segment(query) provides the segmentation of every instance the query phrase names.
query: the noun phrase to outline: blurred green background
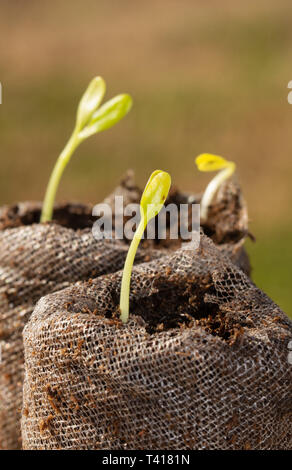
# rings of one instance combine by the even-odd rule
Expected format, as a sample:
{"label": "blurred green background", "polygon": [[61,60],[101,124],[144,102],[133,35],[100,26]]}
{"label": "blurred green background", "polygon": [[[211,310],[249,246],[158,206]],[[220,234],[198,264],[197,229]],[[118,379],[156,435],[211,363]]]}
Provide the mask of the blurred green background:
{"label": "blurred green background", "polygon": [[0,63],[0,78],[3,88],[3,102],[0,108],[0,175],[0,204],[42,198],[51,169],[73,126],[75,110],[80,96],[92,77],[100,73],[108,84],[107,98],[118,92],[131,92],[135,105],[129,116],[115,128],[92,138],[80,147],[64,176],[58,196],[59,201],[64,199],[98,202],[110,192],[127,168],[133,167],[142,186],[153,169],[160,168],[171,172],[174,183],[185,190],[201,191],[211,176],[199,174],[194,167],[194,157],[201,152],[217,153],[236,161],[240,180],[249,209],[251,231],[256,237],[256,243],[247,242],[253,265],[253,279],[290,315],[292,311],[291,287],[292,261],[291,243],[292,225],[291,214],[292,192],[292,106],[287,102],[288,83],[292,78],[292,5],[290,0],[248,0],[244,2],[179,0],[149,0],[145,2],[130,0],[80,0],[69,2],[52,0],[48,2],[1,0],[0,13],[1,46]]}

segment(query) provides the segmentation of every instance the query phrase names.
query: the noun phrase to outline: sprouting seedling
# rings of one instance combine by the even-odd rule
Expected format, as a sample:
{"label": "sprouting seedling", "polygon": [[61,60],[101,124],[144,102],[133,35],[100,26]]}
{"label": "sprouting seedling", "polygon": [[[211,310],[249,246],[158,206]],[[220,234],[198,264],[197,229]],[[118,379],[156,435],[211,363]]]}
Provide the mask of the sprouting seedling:
{"label": "sprouting seedling", "polygon": [[236,166],[234,162],[228,161],[223,158],[222,157],[210,154],[201,154],[196,158],[195,162],[199,170],[203,172],[219,171],[219,173],[211,180],[206,189],[202,197],[200,210],[201,218],[203,222],[207,219],[208,209],[216,193],[222,184],[234,173]]}
{"label": "sprouting seedling", "polygon": [[94,134],[110,128],[124,117],[128,112],[132,105],[132,98],[127,94],[121,94],[116,96],[101,106],[100,105],[105,93],[106,87],[105,81],[100,77],[95,77],[90,83],[87,89],[80,100],[78,108],[75,127],[71,136],[65,147],[61,153],[56,163],[50,178],[45,195],[41,217],[41,223],[52,220],[54,202],[58,186],[62,175],[73,153],[82,141]]}
{"label": "sprouting seedling", "polygon": [[120,303],[120,310],[121,314],[120,318],[124,324],[128,321],[129,313],[129,299],[131,274],[135,255],[145,229],[149,221],[159,213],[167,197],[171,184],[171,178],[168,173],[160,170],[156,170],[151,175],[146,185],[140,201],[140,211],[141,219],[133,238],[126,259],[124,267],[121,286]]}

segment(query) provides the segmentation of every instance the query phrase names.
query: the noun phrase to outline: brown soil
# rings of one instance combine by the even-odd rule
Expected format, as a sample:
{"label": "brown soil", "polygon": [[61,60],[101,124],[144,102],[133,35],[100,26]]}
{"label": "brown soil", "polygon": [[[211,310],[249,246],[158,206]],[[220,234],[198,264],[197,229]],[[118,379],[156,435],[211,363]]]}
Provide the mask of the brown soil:
{"label": "brown soil", "polygon": [[190,328],[196,326],[201,327],[208,333],[221,338],[231,345],[235,343],[239,337],[243,329],[241,325],[232,317],[228,317],[221,311],[218,304],[205,301],[205,294],[214,294],[214,288],[210,277],[190,279],[191,278],[182,279],[179,277],[169,280],[165,277],[160,277],[154,284],[154,288],[158,288],[158,293],[151,296],[132,303],[132,311],[143,318],[147,325],[146,329],[149,333],[153,333],[175,328]]}
{"label": "brown soil", "polygon": [[[217,245],[229,243],[234,244],[249,235],[253,238],[243,227],[242,220],[243,202],[241,198],[240,190],[237,186],[227,185],[223,194],[209,209],[208,214],[208,220],[202,224],[202,228],[205,234],[211,238]],[[113,215],[114,213],[114,196],[118,195],[124,197],[124,204],[135,203],[139,203],[141,197],[142,191],[136,184],[133,170],[129,170],[122,179],[120,184],[105,201],[111,205]],[[201,199],[201,194],[189,194],[181,192],[178,188],[172,186],[164,205],[173,204],[179,208],[180,204],[189,204],[188,220],[190,221],[188,229],[191,230],[191,222],[192,204],[199,204]],[[166,218],[167,224],[166,239],[142,240],[143,247],[164,248],[175,250],[181,246],[181,240],[170,240],[170,219],[168,213]],[[124,217],[123,222],[124,225],[131,217]],[[155,232],[157,235],[157,223],[158,217],[156,217]],[[180,233],[180,224],[178,228],[178,233]],[[131,242],[125,239],[126,243]],[[180,218],[177,222],[180,223]]]}
{"label": "brown soil", "polygon": [[232,198],[223,197],[222,199],[209,207],[208,214],[208,220],[202,226],[205,234],[211,238],[217,245],[228,243],[236,243],[249,234],[243,230],[239,223],[241,219],[240,212],[241,214],[242,207],[239,194],[233,194]]}
{"label": "brown soil", "polygon": [[[39,223],[40,219],[42,204],[37,202],[24,202],[8,206],[4,206],[0,212],[0,230]],[[95,218],[91,215],[92,211],[92,206],[78,203],[68,203],[57,204],[54,209],[53,221],[48,223],[56,223],[69,228],[76,230],[78,229],[91,228]]]}
{"label": "brown soil", "polygon": [[[147,325],[146,329],[149,333],[153,333],[174,328],[186,328],[191,327],[195,324],[202,327],[210,334],[218,336],[232,344],[239,338],[243,327],[226,317],[219,309],[218,304],[205,302],[205,295],[214,293],[211,278],[202,279],[176,278],[169,273],[164,273],[152,282],[156,292],[150,296],[133,300],[132,308],[135,313],[143,318]],[[244,235],[238,228],[241,207],[239,196],[232,198],[222,198],[220,202],[210,207],[208,221],[203,227],[204,232],[218,244],[225,243],[237,243]],[[38,223],[40,218],[41,208],[41,203],[28,202],[3,207],[0,213],[0,230]],[[54,222],[66,227],[77,229],[91,228],[95,218],[91,215],[93,206],[73,203],[56,204],[54,211]],[[132,175],[123,179],[119,188],[107,200],[111,199],[114,194],[125,194],[125,203],[134,202],[140,199],[141,191],[133,182]],[[165,203],[178,205],[189,203],[191,212],[191,203],[199,203],[201,196],[190,196],[182,193],[176,188],[172,188]],[[181,245],[181,240],[169,240],[169,228],[165,240],[142,240],[142,247],[176,249]],[[107,318],[117,318],[118,312],[108,312]],[[113,296],[117,306],[119,302],[118,293],[114,292]],[[167,221],[169,227],[169,213]],[[70,310],[71,306],[65,306]]]}
{"label": "brown soil", "polygon": [[[142,194],[142,190],[137,185],[135,181],[134,173],[132,170],[128,170],[122,179],[119,186],[103,201],[107,203],[111,206],[113,216],[115,212],[114,200],[115,196],[123,196],[124,207],[130,203],[139,204]],[[165,239],[158,239],[158,216],[155,217],[155,239],[146,239],[141,240],[141,245],[145,248],[162,248],[176,250],[181,246],[181,239],[176,240],[170,239],[170,217],[167,212],[166,219],[167,228],[166,229]],[[172,187],[165,202],[165,207],[169,204],[174,204],[179,208],[180,204],[190,204],[189,199],[189,195],[181,192],[176,187]],[[131,219],[131,216],[123,216],[123,226]],[[200,198],[192,195],[192,203],[199,203]],[[190,205],[189,216],[189,220],[191,220],[191,205]],[[113,230],[115,227],[115,218],[113,217]],[[126,239],[124,241],[130,245],[131,241]],[[180,233],[180,225],[178,228],[178,233]],[[178,217],[178,223],[181,221]]]}
{"label": "brown soil", "polygon": [[[241,220],[242,202],[240,198],[240,192],[229,190],[213,205],[209,209],[207,222],[202,225],[204,233],[208,236],[218,245],[228,243],[232,244],[249,235],[242,227]],[[54,217],[53,222],[76,230],[78,229],[91,228],[96,218],[92,216],[92,205],[68,202],[61,204],[56,204],[54,211]],[[42,204],[37,202],[25,202],[3,207],[0,211],[0,230],[39,222]],[[115,210],[114,200],[115,196],[123,196],[125,206],[131,203],[139,203],[142,191],[136,184],[133,171],[129,170],[121,180],[120,185],[103,201],[111,206],[113,217],[113,230],[115,226],[115,220],[114,216]],[[170,217],[167,212],[166,219],[167,226],[165,239],[158,239],[158,217],[155,218],[155,232],[156,238],[152,240],[142,240],[141,245],[145,248],[163,248],[175,250],[181,246],[181,239],[175,240],[170,239]],[[200,203],[201,195],[192,195],[181,192],[178,188],[172,187],[164,205],[173,204],[179,208],[181,204],[189,204],[189,231],[191,228],[191,220],[192,204]],[[123,221],[124,226],[131,217],[124,216]],[[130,244],[130,240],[124,239],[126,243]],[[180,217],[178,217],[178,225],[180,222]],[[180,225],[177,232],[180,233]]]}
{"label": "brown soil", "polygon": [[[249,328],[253,326],[251,322],[247,322],[244,325],[236,320],[233,315],[227,315],[221,311],[218,304],[205,301],[205,295],[215,293],[211,278],[209,277],[194,278],[178,276],[172,276],[169,270],[153,280],[152,288],[153,292],[150,296],[135,298],[131,299],[131,310],[135,316],[141,317],[145,323],[143,323],[147,332],[152,335],[167,330],[180,328],[181,329],[197,327],[201,327],[209,334],[219,337],[231,346],[239,341],[245,327]],[[119,299],[119,289],[113,289],[111,295],[114,301],[117,306],[115,310],[106,312],[100,316],[105,317],[106,323],[118,328],[122,328],[123,326],[120,320]],[[69,312],[73,313],[77,313],[74,302],[64,305],[65,309]],[[91,311],[88,307],[82,312],[99,316],[98,310]]]}

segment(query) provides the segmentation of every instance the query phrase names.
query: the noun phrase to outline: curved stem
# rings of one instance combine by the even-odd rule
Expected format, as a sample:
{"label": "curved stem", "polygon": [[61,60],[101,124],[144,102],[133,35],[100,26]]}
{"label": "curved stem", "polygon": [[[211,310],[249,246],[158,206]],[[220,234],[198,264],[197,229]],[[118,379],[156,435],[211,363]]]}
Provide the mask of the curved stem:
{"label": "curved stem", "polygon": [[56,163],[50,178],[47,188],[44,200],[43,205],[40,222],[43,223],[52,220],[54,202],[59,183],[63,173],[73,153],[78,146],[80,142],[78,138],[75,130],[60,155]]}
{"label": "curved stem", "polygon": [[202,221],[206,221],[208,213],[208,209],[217,191],[224,181],[228,179],[233,173],[236,165],[232,162],[230,162],[227,167],[222,170],[211,180],[206,189],[203,195],[200,205],[200,217]]}
{"label": "curved stem", "polygon": [[142,218],[132,240],[126,259],[124,267],[121,286],[120,303],[121,319],[124,324],[128,321],[129,313],[129,301],[130,285],[131,275],[133,264],[137,249],[142,237],[143,233],[145,229],[146,225],[143,218]]}

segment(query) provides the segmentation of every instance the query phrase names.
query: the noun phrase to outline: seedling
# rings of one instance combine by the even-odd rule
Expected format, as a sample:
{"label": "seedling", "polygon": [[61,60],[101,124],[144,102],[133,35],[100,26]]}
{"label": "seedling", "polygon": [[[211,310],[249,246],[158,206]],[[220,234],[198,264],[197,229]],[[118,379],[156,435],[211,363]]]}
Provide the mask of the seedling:
{"label": "seedling", "polygon": [[132,105],[132,100],[130,96],[126,94],[121,94],[116,96],[101,106],[100,105],[105,93],[106,87],[104,80],[100,77],[95,77],[90,83],[87,89],[81,99],[78,107],[75,127],[71,136],[65,147],[61,153],[55,165],[49,181],[44,200],[41,218],[41,222],[46,222],[52,219],[54,203],[58,186],[63,173],[72,155],[81,142],[90,136],[97,133],[110,128],[124,117],[128,112]]}
{"label": "seedling", "polygon": [[128,252],[125,263],[122,278],[120,300],[120,310],[121,314],[120,318],[123,323],[127,323],[129,315],[129,304],[130,282],[133,264],[137,249],[145,229],[149,221],[159,213],[167,197],[171,183],[171,177],[167,172],[156,170],[151,175],[146,185],[140,201],[140,211],[141,219],[135,233]]}
{"label": "seedling", "polygon": [[219,173],[211,180],[206,189],[203,195],[200,206],[201,221],[206,221],[209,207],[216,193],[222,184],[234,173],[236,166],[234,162],[228,161],[223,158],[222,157],[210,154],[201,154],[196,158],[195,162],[199,170],[203,172],[219,171]]}

